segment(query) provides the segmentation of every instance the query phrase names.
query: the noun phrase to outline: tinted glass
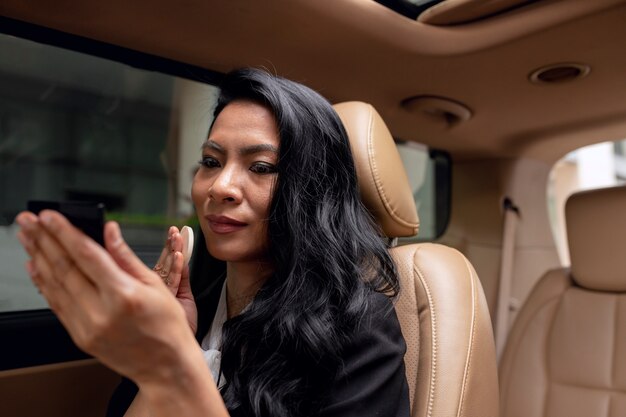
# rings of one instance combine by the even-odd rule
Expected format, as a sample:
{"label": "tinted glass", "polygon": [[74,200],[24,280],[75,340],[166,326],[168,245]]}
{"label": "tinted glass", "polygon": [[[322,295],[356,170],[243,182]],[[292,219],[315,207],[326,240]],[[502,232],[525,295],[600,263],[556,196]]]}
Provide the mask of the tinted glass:
{"label": "tinted glass", "polygon": [[605,142],[587,146],[571,152],[556,162],[552,169],[548,183],[547,190],[548,211],[552,229],[561,264],[565,266],[570,266],[569,250],[566,231],[565,204],[570,195],[579,191],[622,185],[626,184],[626,139],[614,142]]}
{"label": "tinted glass", "polygon": [[0,266],[0,312],[44,308],[46,304],[31,283],[22,266],[27,258],[16,238],[15,214],[26,208],[27,200],[62,200],[103,202],[106,206],[108,219],[119,220],[129,243],[149,265],[158,257],[167,225],[193,222],[193,210],[189,197],[191,181],[200,153],[200,146],[206,136],[217,91],[215,87],[154,72],[141,70],[116,62],[0,34]]}
{"label": "tinted glass", "polygon": [[450,208],[450,158],[444,153],[431,150],[422,145],[409,142],[403,142],[397,144],[412,190],[420,221],[419,234],[412,238],[402,239],[403,242],[420,241],[428,241],[433,240],[442,235],[448,223]]}

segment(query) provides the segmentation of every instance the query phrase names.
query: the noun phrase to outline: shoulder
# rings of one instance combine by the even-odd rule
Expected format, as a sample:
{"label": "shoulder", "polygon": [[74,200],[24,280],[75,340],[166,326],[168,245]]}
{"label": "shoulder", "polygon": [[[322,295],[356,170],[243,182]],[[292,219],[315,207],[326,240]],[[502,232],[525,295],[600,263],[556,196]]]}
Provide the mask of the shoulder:
{"label": "shoulder", "polygon": [[351,339],[343,353],[344,365],[345,370],[349,372],[352,365],[371,362],[367,359],[372,359],[383,356],[388,359],[390,368],[403,366],[403,360],[406,350],[406,346],[394,307],[391,299],[385,295],[377,292],[372,292],[369,296],[367,308],[363,317],[355,328]]}
{"label": "shoulder", "polygon": [[351,343],[347,346],[357,349],[363,347],[363,341],[369,342],[368,347],[372,344],[381,344],[380,348],[392,348],[404,355],[406,347],[392,299],[385,295],[377,292],[372,291],[368,296],[366,309],[362,318],[353,330],[353,335]]}
{"label": "shoulder", "polygon": [[330,393],[330,402],[320,415],[327,417],[332,416],[385,416],[396,417],[409,415],[409,399],[404,364],[404,356],[406,347],[392,301],[383,294],[373,292],[369,297],[367,309],[364,316],[354,330],[353,336],[342,352],[343,365],[338,373]]}
{"label": "shoulder", "polygon": [[375,291],[371,291],[368,296],[368,306],[366,310],[372,319],[382,322],[387,322],[390,320],[393,322],[397,322],[397,318],[394,307],[393,300],[385,294]]}

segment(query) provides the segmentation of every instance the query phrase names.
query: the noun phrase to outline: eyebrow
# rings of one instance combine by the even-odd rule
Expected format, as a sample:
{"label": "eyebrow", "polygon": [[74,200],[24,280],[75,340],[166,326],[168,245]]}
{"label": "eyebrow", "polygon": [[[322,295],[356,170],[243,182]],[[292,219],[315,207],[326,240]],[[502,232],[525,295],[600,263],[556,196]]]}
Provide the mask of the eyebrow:
{"label": "eyebrow", "polygon": [[[274,146],[270,144],[258,144],[244,147],[238,150],[240,155],[244,156],[264,152],[271,152],[277,154],[279,153],[278,149]],[[211,140],[206,140],[202,145],[202,149],[210,149],[215,151],[221,154],[225,154],[226,152],[222,146],[215,142]]]}

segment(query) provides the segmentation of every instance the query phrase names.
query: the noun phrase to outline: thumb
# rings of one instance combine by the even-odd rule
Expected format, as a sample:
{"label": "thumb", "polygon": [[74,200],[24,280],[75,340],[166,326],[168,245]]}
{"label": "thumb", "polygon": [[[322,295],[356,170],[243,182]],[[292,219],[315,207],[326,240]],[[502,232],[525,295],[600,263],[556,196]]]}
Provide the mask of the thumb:
{"label": "thumb", "polygon": [[181,278],[176,296],[179,298],[193,299],[193,296],[190,283],[189,276],[189,266],[185,265],[183,269]]}
{"label": "thumb", "polygon": [[145,277],[150,275],[145,273],[147,268],[144,263],[140,260],[128,245],[123,238],[118,223],[113,221],[106,222],[104,234],[105,247],[119,267],[132,276],[144,280]]}

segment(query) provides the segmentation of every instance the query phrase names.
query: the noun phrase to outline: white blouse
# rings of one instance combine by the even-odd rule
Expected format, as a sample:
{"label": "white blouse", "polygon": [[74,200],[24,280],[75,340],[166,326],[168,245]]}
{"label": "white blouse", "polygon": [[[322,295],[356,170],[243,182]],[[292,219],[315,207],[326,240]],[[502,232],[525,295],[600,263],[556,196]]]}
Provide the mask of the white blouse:
{"label": "white blouse", "polygon": [[226,283],[224,282],[218,304],[210,330],[202,341],[201,346],[203,350],[203,354],[218,389],[224,385],[225,381],[223,374],[220,373],[221,359],[221,347],[222,331],[223,325],[227,319]]}

